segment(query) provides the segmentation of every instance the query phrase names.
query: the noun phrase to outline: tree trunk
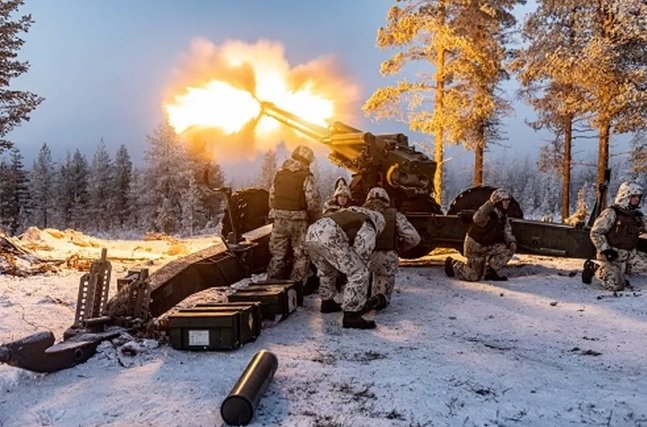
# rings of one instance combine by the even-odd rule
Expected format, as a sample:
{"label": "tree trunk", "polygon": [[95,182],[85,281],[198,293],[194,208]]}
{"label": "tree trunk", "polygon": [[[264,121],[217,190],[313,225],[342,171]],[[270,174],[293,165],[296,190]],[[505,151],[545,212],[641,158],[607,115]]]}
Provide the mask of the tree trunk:
{"label": "tree trunk", "polygon": [[[434,143],[435,151],[434,155],[437,166],[434,177],[434,197],[439,206],[442,202],[444,153],[443,130],[442,124],[434,131]],[[436,62],[435,66],[437,71],[436,78],[435,109],[435,115],[443,115],[444,79],[444,71],[445,51],[442,42],[436,56]],[[445,10],[444,0],[439,1],[439,15],[441,22],[441,27],[444,26]]]}
{"label": "tree trunk", "polygon": [[474,165],[473,186],[479,186],[483,185],[484,154],[485,141],[484,132],[484,127],[480,125],[475,148],[475,158]]}
{"label": "tree trunk", "polygon": [[[597,181],[598,187],[604,183],[605,179],[605,171],[608,167],[609,161],[609,147],[610,125],[609,121],[605,120],[600,127],[599,146],[599,150],[597,168]],[[607,204],[606,196],[601,202],[601,209],[605,208]]]}
{"label": "tree trunk", "polygon": [[569,209],[570,211],[570,195],[571,173],[572,153],[571,155],[572,147],[572,116],[568,116],[565,120],[564,125],[565,136],[564,147],[564,154],[562,162],[562,205],[561,210],[562,222],[570,216]]}

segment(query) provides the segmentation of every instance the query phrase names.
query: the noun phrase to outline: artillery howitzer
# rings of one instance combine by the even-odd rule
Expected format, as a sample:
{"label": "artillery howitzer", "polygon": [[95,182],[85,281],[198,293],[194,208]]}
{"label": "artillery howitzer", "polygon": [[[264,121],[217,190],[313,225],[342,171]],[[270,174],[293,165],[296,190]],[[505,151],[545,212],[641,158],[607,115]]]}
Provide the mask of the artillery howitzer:
{"label": "artillery howitzer", "polygon": [[[326,128],[306,121],[297,116],[270,103],[262,103],[262,113],[307,136],[328,147],[331,151],[329,158],[333,163],[349,170],[353,173],[350,185],[353,203],[361,204],[370,188],[377,185],[385,188],[397,208],[406,215],[419,232],[422,238],[419,246],[401,255],[407,258],[415,258],[426,254],[436,247],[447,247],[462,251],[464,237],[468,226],[460,217],[462,211],[475,210],[488,199],[495,187],[475,187],[462,192],[450,205],[445,215],[433,197],[433,177],[437,166],[435,162],[409,145],[407,136],[403,134],[374,135],[336,121]],[[589,237],[590,226],[605,205],[606,197],[606,185],[599,188],[596,204],[587,223],[580,223],[575,226],[524,220],[522,209],[516,200],[512,200],[508,213],[512,220],[513,231],[518,241],[518,252],[561,257],[592,258],[596,255]],[[647,252],[647,239],[642,238],[639,248]]]}

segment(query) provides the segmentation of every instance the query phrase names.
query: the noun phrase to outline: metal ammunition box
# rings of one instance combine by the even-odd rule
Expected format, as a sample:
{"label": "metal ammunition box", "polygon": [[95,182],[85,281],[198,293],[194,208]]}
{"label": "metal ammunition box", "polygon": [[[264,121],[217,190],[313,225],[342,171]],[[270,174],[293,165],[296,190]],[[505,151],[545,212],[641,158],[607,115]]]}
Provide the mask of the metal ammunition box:
{"label": "metal ammunition box", "polygon": [[241,316],[238,316],[241,345],[256,339],[260,332],[262,320],[262,316],[260,304],[248,305],[241,304],[235,305],[231,304],[222,306],[218,305],[202,306],[180,309],[179,312],[188,313],[196,313],[203,312],[208,313],[239,312]]}
{"label": "metal ammunition box", "polygon": [[170,344],[173,348],[181,350],[229,350],[237,348],[242,344],[240,334],[240,312],[236,311],[226,312],[179,312],[168,316]]}
{"label": "metal ammunition box", "polygon": [[253,339],[255,339],[261,332],[263,316],[261,305],[261,303],[256,301],[241,301],[239,302],[208,303],[196,304],[195,308],[203,308],[201,307],[212,308],[210,307],[221,309],[225,311],[229,308],[234,309],[249,309],[252,313],[254,322],[253,333]]}
{"label": "metal ammunition box", "polygon": [[296,301],[298,306],[303,306],[304,294],[304,289],[301,282],[289,280],[273,280],[271,279],[269,280],[258,281],[250,283],[247,289],[264,288],[268,288],[274,286],[278,286],[285,287],[288,291],[288,297],[290,297],[290,290],[294,290],[296,295]]}
{"label": "metal ammunition box", "polygon": [[282,320],[295,310],[297,306],[297,302],[296,291],[287,289],[284,287],[278,287],[268,288],[260,287],[256,288],[239,290],[235,293],[228,296],[229,302],[241,302],[256,301],[261,303],[261,308],[264,319],[272,320]]}

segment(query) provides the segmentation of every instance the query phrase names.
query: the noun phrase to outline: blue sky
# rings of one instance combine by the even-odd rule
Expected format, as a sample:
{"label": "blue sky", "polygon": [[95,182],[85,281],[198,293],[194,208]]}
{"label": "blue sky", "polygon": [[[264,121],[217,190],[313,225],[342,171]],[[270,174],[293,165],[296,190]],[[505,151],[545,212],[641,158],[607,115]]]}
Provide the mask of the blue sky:
{"label": "blue sky", "polygon": [[[180,57],[188,52],[191,40],[203,36],[218,45],[231,38],[253,43],[260,39],[279,40],[285,45],[287,58],[291,65],[301,64],[321,56],[335,55],[352,80],[360,84],[362,99],[357,104],[357,122],[349,124],[369,130],[383,132],[406,131],[402,124],[391,122],[374,124],[359,112],[362,101],[386,81],[379,74],[379,64],[390,55],[375,48],[376,30],[383,25],[392,0],[362,0],[290,1],[286,0],[200,1],[139,0],[126,2],[75,0],[27,0],[20,12],[31,13],[35,22],[26,38],[20,57],[31,62],[30,72],[16,80],[16,88],[29,90],[47,98],[34,112],[31,120],[9,135],[22,151],[28,164],[44,141],[49,144],[56,159],[63,159],[67,150],[79,148],[90,157],[102,137],[112,154],[120,144],[126,144],[135,161],[141,160],[145,146],[145,138],[163,119],[163,96]],[[517,113],[506,125],[509,146],[520,152],[536,153],[542,139],[522,122],[531,113],[517,102]],[[472,155],[458,150],[450,150],[448,155],[457,160],[472,161]],[[412,142],[431,141],[429,136],[412,135],[409,131]],[[508,83],[507,87],[510,92],[514,86]]]}

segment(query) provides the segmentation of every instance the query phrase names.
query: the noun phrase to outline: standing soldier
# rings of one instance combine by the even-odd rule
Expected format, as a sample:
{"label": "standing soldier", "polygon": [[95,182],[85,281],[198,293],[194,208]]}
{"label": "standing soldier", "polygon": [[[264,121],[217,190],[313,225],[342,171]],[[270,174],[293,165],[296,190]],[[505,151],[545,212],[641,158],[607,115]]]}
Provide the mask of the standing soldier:
{"label": "standing soldier", "polygon": [[350,190],[344,178],[341,177],[336,180],[334,192],[332,198],[326,201],[324,205],[323,214],[324,216],[337,211],[343,208],[348,207],[350,203],[350,199],[351,195]]}
{"label": "standing soldier", "polygon": [[[343,319],[342,324],[343,328],[372,329],[376,327],[375,322],[362,317],[366,305],[369,273],[367,265],[375,245],[375,238],[384,229],[384,218],[380,213],[361,207],[354,206],[333,213],[320,219],[309,227],[306,236],[306,245],[313,262],[319,271],[320,283],[321,313],[327,313],[343,311]],[[348,280],[343,290],[343,301],[340,306],[334,299],[336,291],[336,279],[339,273],[345,274]]]}
{"label": "standing soldier", "polygon": [[289,274],[290,280],[299,281],[305,285],[309,266],[309,259],[304,246],[305,235],[308,225],[318,219],[321,211],[319,194],[309,167],[314,158],[314,153],[309,147],[301,145],[295,148],[290,158],[286,160],[276,174],[269,195],[269,218],[273,220],[273,226],[269,244],[271,257],[267,270],[267,279],[280,279],[285,278],[289,256],[292,255],[293,261]]}
{"label": "standing soldier", "polygon": [[390,199],[388,193],[382,187],[374,187],[369,192],[364,207],[382,213],[385,219],[385,227],[376,239],[376,245],[370,261],[370,269],[372,273],[371,297],[367,303],[367,308],[378,310],[385,308],[389,305],[395,282],[395,278],[399,268],[398,250],[406,251],[420,244],[420,235],[404,215],[390,206]]}
{"label": "standing soldier", "polygon": [[590,284],[594,275],[602,282],[604,288],[615,291],[621,290],[630,285],[624,273],[638,271],[647,272],[647,254],[637,250],[640,234],[647,231],[647,217],[638,209],[641,201],[643,190],[638,184],[623,182],[619,188],[613,205],[603,210],[592,226],[590,233],[590,238],[597,250],[596,258],[600,263],[599,265],[590,260],[585,261],[582,277],[584,283]]}
{"label": "standing soldier", "polygon": [[448,256],[445,261],[445,272],[448,277],[456,276],[468,281],[490,280],[497,281],[506,281],[507,277],[498,274],[498,270],[505,266],[515,253],[516,249],[516,239],[512,233],[510,222],[506,212],[509,206],[511,197],[507,190],[500,188],[492,192],[489,199],[475,212],[472,218],[473,222],[468,229],[464,242],[464,254],[467,259],[467,265]]}

